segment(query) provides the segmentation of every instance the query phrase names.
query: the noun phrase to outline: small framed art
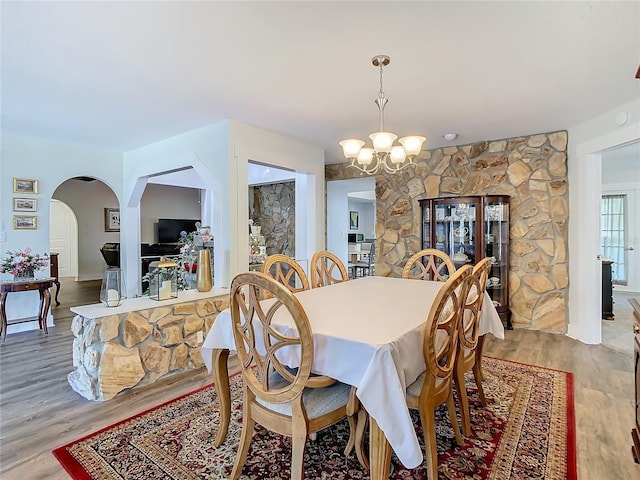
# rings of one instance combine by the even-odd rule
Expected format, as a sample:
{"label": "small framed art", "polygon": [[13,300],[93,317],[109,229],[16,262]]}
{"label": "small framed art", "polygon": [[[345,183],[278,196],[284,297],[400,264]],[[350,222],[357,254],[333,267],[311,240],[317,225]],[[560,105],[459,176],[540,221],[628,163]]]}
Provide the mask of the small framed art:
{"label": "small framed art", "polygon": [[350,230],[358,230],[359,226],[359,212],[357,211],[349,211]]}
{"label": "small framed art", "polygon": [[33,198],[19,198],[13,197],[13,211],[20,212],[33,212],[37,211],[37,200]]}
{"label": "small framed art", "polygon": [[17,215],[13,215],[13,228],[17,230],[37,230],[37,216]]}
{"label": "small framed art", "polygon": [[120,212],[118,208],[104,208],[105,232],[120,232]]}
{"label": "small framed art", "polygon": [[38,194],[38,180],[31,179],[17,178],[13,178],[13,193],[26,194]]}

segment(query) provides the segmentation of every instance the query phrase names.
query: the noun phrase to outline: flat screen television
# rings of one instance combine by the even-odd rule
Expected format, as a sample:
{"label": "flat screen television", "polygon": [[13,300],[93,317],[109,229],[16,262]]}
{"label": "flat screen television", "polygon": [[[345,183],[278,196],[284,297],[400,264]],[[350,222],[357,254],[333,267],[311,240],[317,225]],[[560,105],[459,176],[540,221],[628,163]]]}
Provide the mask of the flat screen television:
{"label": "flat screen television", "polygon": [[192,232],[196,230],[195,223],[201,221],[198,219],[159,219],[157,225],[157,233],[158,243],[177,243],[180,238],[180,232],[184,231],[188,233]]}

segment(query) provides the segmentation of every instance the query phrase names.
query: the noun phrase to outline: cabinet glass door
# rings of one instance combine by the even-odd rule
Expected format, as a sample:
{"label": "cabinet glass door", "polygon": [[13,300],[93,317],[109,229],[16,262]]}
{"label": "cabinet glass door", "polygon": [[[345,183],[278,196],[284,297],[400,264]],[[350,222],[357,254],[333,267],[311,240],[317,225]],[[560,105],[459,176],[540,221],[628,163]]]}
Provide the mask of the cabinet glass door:
{"label": "cabinet glass door", "polygon": [[502,308],[508,306],[508,291],[507,287],[508,277],[508,250],[509,228],[508,224],[509,216],[509,205],[498,201],[494,202],[485,202],[484,223],[483,228],[485,244],[485,256],[491,258],[492,266],[487,285],[487,291],[492,299],[498,311]]}
{"label": "cabinet glass door", "polygon": [[431,243],[431,224],[430,219],[431,203],[421,204],[422,208],[422,249],[432,248]]}
{"label": "cabinet glass door", "polygon": [[435,204],[435,248],[448,254],[456,265],[456,268],[467,263],[475,263],[477,254],[476,221],[476,212],[477,204],[473,202]]}

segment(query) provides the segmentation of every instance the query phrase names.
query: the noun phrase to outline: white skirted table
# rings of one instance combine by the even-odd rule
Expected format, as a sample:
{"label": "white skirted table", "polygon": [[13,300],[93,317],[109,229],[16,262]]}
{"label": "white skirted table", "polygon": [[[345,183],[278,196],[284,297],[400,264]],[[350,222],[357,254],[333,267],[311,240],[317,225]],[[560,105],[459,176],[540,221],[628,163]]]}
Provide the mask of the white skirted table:
{"label": "white skirted table", "polygon": [[[329,376],[357,388],[357,395],[371,417],[370,459],[372,479],[387,478],[392,448],[402,463],[410,469],[422,464],[423,457],[405,399],[405,390],[426,368],[422,352],[423,328],[434,298],[444,283],[374,276],[295,293],[309,317],[314,337],[314,352],[313,369],[315,373]],[[221,404],[221,421],[216,443],[220,445],[226,436],[230,414],[230,397],[226,362],[229,350],[235,350],[229,309],[219,314],[201,349],[203,360],[214,376]],[[491,302],[486,296],[479,327],[480,335],[490,333],[500,339],[504,338],[503,324]],[[285,332],[294,325],[283,309],[281,317],[274,318],[274,323]],[[291,357],[282,361],[293,367],[297,366],[297,359],[292,351]]]}

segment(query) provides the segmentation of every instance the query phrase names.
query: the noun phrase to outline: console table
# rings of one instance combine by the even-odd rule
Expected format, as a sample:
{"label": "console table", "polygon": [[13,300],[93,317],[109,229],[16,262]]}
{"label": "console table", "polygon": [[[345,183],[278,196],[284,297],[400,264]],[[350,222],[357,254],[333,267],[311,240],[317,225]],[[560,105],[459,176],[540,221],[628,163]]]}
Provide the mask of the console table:
{"label": "console table", "polygon": [[47,278],[23,280],[4,281],[0,282],[0,328],[1,342],[5,343],[7,328],[8,326],[5,305],[8,294],[14,292],[39,291],[40,298],[39,315],[35,318],[31,317],[12,322],[13,323],[21,323],[31,321],[38,319],[39,327],[45,335],[48,334],[47,323],[47,314],[49,309],[51,298],[49,288],[51,288],[55,280],[52,276]]}
{"label": "console table", "polygon": [[53,282],[55,283],[56,287],[55,301],[57,306],[61,305],[58,300],[58,296],[60,288],[59,276],[58,265],[58,253],[50,253],[50,275],[54,278]]}

